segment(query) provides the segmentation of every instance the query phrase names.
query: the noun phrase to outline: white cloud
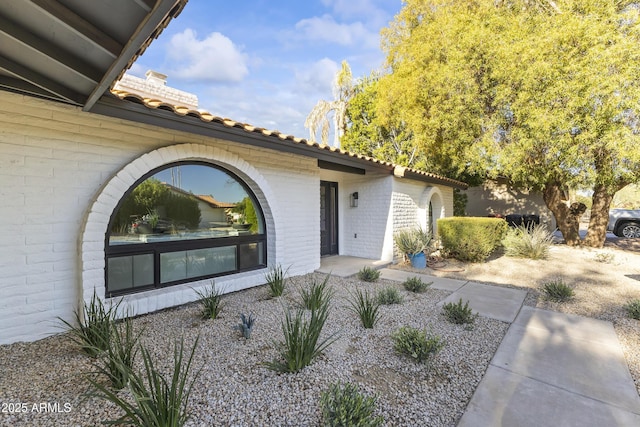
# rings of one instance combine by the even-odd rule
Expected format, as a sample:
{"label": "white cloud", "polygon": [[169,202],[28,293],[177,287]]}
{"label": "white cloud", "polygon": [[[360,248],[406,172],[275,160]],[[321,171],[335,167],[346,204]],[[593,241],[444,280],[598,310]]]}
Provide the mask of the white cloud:
{"label": "white cloud", "polygon": [[333,81],[337,72],[341,66],[329,58],[324,58],[310,65],[295,71],[295,92],[302,93],[306,95],[314,95],[316,96],[325,94],[331,95]]}
{"label": "white cloud", "polygon": [[379,40],[378,33],[367,29],[361,22],[355,22],[347,24],[338,23],[331,15],[326,14],[321,17],[316,17],[300,20],[295,26],[296,30],[301,31],[304,38],[309,40],[329,42],[345,46],[358,46],[366,48],[378,48],[379,44]]}
{"label": "white cloud", "polygon": [[184,79],[214,82],[238,82],[248,75],[249,71],[247,66],[248,56],[241,51],[229,38],[217,32],[209,34],[206,38],[199,40],[195,31],[191,29],[186,29],[182,32],[174,35],[170,40],[168,46],[168,57],[179,65],[169,72],[172,77]]}

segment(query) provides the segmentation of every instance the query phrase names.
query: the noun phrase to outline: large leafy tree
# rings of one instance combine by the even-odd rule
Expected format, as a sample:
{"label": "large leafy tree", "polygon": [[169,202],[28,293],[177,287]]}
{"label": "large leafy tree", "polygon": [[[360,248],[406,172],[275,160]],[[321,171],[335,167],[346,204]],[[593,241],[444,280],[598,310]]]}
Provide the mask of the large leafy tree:
{"label": "large leafy tree", "polygon": [[419,167],[423,165],[424,159],[417,145],[413,143],[412,135],[401,122],[383,125],[377,119],[375,103],[378,96],[379,76],[374,74],[361,80],[356,84],[353,95],[346,110],[346,116],[348,127],[341,141],[341,146],[346,150],[363,154],[368,156],[406,166]]}
{"label": "large leafy tree", "polygon": [[588,0],[406,0],[404,8],[382,35],[391,72],[380,80],[375,113],[382,124],[404,122],[422,151],[459,174],[483,173],[507,175],[515,184],[541,191],[568,245],[579,245],[578,222],[580,209],[567,203],[563,194],[570,187],[590,187],[593,191],[590,225],[584,244],[597,247],[604,243],[609,205],[616,191],[628,184],[640,180],[640,130],[637,116],[640,112],[640,19],[637,5],[630,1]]}

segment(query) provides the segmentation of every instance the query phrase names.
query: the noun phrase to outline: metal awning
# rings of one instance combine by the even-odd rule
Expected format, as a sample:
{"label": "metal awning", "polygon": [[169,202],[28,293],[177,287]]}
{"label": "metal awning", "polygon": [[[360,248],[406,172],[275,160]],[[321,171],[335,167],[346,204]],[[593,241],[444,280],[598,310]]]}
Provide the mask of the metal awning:
{"label": "metal awning", "polygon": [[159,35],[170,19],[178,15],[186,4],[186,0],[1,0],[0,4],[0,89],[80,106],[87,112],[129,65],[141,54],[151,41]]}

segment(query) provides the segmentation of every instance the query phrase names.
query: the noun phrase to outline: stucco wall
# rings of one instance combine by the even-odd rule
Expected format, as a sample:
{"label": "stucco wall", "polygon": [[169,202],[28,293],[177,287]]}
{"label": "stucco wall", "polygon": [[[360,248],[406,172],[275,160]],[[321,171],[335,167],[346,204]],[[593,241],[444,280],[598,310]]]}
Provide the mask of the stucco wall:
{"label": "stucco wall", "polygon": [[468,216],[475,216],[484,217],[494,214],[499,214],[504,216],[510,214],[535,214],[540,216],[541,223],[545,224],[549,230],[555,230],[556,226],[554,217],[550,210],[547,208],[541,193],[522,190],[509,185],[505,180],[499,180],[495,181],[487,181],[481,186],[472,187],[464,192],[469,197],[465,211]]}
{"label": "stucco wall", "polygon": [[[71,321],[73,312],[95,287],[99,294],[104,285],[104,238],[109,217],[119,199],[132,184],[152,167],[178,160],[193,159],[206,160],[230,169],[245,179],[262,202],[269,235],[268,262],[291,266],[290,274],[304,274],[319,267],[319,172],[314,159],[185,134],[85,113],[76,108],[0,91],[0,236],[0,293],[0,344],[24,340],[35,340],[60,331],[58,316]],[[136,294],[127,298],[135,313],[139,314],[195,300],[193,289],[208,281]],[[263,283],[263,270],[215,279],[227,292]]]}

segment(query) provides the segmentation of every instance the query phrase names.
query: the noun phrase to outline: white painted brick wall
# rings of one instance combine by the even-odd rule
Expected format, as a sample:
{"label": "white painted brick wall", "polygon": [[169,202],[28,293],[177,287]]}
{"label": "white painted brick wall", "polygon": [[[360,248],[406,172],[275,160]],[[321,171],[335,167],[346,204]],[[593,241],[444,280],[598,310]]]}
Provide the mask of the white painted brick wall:
{"label": "white painted brick wall", "polygon": [[[304,274],[319,267],[319,174],[315,160],[270,150],[249,148],[237,144],[149,127],[81,112],[76,108],[0,91],[0,236],[0,287],[3,297],[0,301],[0,344],[39,339],[60,331],[57,316],[70,320],[79,301],[88,296],[82,290],[104,287],[104,244],[106,224],[114,206],[128,187],[127,180],[138,178],[161,159],[175,160],[186,148],[177,146],[165,151],[153,151],[174,144],[191,143],[191,153],[218,153],[211,161],[230,161],[259,178],[269,190],[269,235],[274,244],[269,250],[269,262],[291,267],[290,274]],[[194,300],[195,296],[190,286],[183,285],[131,295],[127,299],[135,312],[139,314]],[[231,291],[262,284],[264,270],[219,278],[215,281]],[[107,185],[129,163],[136,164],[122,173],[123,181]],[[89,215],[94,221],[85,224]]]}

